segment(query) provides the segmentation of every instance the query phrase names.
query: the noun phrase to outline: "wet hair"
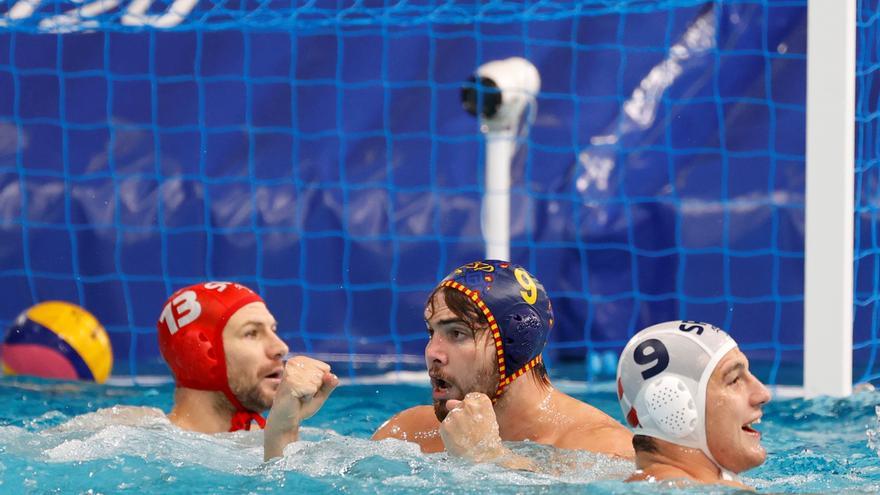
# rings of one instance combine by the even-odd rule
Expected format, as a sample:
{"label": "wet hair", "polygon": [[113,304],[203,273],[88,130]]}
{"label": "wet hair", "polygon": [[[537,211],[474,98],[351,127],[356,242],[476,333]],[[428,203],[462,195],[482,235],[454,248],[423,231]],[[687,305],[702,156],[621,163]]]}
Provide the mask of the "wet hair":
{"label": "wet hair", "polygon": [[639,434],[633,436],[632,442],[633,448],[636,453],[642,452],[647,453],[654,453],[658,452],[658,447],[654,440],[655,438]]}
{"label": "wet hair", "polygon": [[472,330],[473,330],[475,335],[479,332],[488,329],[489,324],[486,317],[473,302],[463,293],[450,287],[438,286],[429,296],[426,306],[429,318],[433,317],[436,310],[435,305],[435,295],[442,294],[448,308]]}
{"label": "wet hair", "polygon": [[[435,296],[440,294],[444,297],[447,307],[473,331],[474,339],[480,333],[489,329],[489,323],[486,317],[473,301],[460,291],[450,287],[439,286],[433,290],[428,299],[426,306],[428,318],[432,318],[435,311]],[[550,386],[548,374],[543,361],[534,366],[532,376],[540,386]]]}

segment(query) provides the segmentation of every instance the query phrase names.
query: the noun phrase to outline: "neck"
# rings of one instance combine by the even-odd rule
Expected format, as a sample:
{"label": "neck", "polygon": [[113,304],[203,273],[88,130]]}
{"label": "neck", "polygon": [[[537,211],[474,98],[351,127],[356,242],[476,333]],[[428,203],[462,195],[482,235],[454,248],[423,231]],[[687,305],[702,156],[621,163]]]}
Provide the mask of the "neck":
{"label": "neck", "polygon": [[174,405],[168,417],[172,424],[186,430],[209,434],[225,432],[229,431],[232,417],[235,412],[234,407],[222,392],[198,390],[182,387],[177,387],[174,394]]}
{"label": "neck", "polygon": [[694,480],[711,483],[721,481],[722,477],[721,469],[700,450],[681,446],[655,438],[655,443],[658,447],[656,452],[636,452],[636,468],[643,470],[650,470],[660,468],[672,468],[682,471]]}
{"label": "neck", "polygon": [[517,441],[528,440],[546,443],[546,436],[554,418],[558,421],[558,414],[554,414],[556,407],[555,397],[558,392],[551,385],[542,385],[530,372],[513,381],[499,398],[494,407],[502,440],[509,441]]}

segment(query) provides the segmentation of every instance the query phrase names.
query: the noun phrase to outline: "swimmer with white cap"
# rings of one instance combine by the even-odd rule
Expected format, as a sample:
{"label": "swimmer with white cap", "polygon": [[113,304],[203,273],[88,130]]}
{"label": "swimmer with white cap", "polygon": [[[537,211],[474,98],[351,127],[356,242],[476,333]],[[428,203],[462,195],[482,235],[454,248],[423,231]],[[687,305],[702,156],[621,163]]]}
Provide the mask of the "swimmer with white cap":
{"label": "swimmer with white cap", "polygon": [[620,403],[626,421],[634,431],[633,446],[636,453],[636,471],[627,481],[689,480],[694,482],[724,484],[749,489],[736,478],[737,474],[763,464],[767,451],[760,445],[761,435],[753,426],[761,421],[763,405],[771,399],[769,391],[749,370],[749,361],[728,334],[710,324],[691,321],[671,321],[652,326],[639,332],[628,342],[620,357],[617,374],[617,390]]}

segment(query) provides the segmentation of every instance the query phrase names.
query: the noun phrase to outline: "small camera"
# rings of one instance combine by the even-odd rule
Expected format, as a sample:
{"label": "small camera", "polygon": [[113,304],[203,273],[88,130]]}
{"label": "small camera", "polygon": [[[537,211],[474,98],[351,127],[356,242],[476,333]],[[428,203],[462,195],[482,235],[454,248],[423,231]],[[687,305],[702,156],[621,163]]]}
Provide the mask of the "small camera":
{"label": "small camera", "polygon": [[473,115],[492,122],[498,122],[505,125],[516,125],[521,114],[528,104],[533,103],[540,88],[540,76],[534,65],[526,59],[519,57],[513,57],[507,59],[488,62],[480,66],[462,87],[461,97],[464,109]]}

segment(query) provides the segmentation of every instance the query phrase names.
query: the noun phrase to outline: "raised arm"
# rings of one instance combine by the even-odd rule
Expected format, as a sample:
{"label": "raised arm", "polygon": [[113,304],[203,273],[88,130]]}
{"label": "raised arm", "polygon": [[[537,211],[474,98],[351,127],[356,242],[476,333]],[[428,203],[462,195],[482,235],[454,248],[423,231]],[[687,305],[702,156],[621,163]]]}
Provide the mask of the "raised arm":
{"label": "raised arm", "polygon": [[286,362],[281,382],[272,405],[264,432],[264,461],[281,456],[286,445],[299,440],[299,429],[302,421],[314,415],[322,406],[339,382],[337,377],[331,373],[330,366],[324,362],[303,356],[296,356]]}

